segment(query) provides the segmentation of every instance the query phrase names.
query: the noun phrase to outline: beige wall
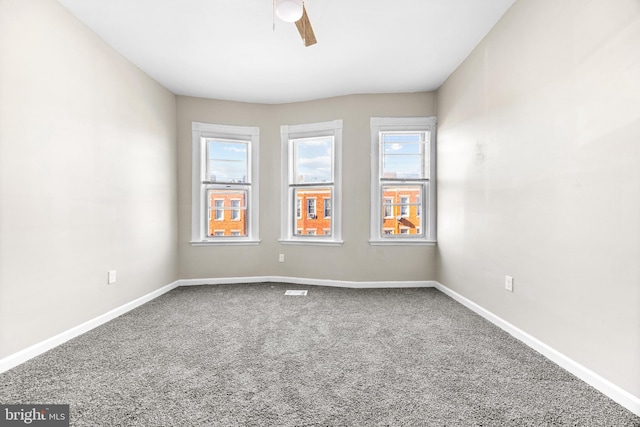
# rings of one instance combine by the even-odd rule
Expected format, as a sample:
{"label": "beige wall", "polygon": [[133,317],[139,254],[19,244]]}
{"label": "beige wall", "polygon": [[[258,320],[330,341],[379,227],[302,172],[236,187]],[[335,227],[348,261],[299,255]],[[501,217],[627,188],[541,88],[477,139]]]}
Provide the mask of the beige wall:
{"label": "beige wall", "polygon": [[[177,210],[175,123],[175,97],[116,53],[53,0],[0,0],[0,358],[39,342],[172,282],[177,279]],[[117,269],[117,284],[107,285],[107,270]]]}
{"label": "beige wall", "polygon": [[[370,116],[427,116],[435,114],[435,93],[416,93],[415,94],[355,95],[298,103],[275,105],[249,104],[184,97],[178,97],[179,244],[180,278],[216,278],[271,275],[303,278],[366,281],[431,280],[435,278],[434,265],[435,247],[385,247],[369,245],[370,189]],[[260,246],[191,247],[189,243],[191,222],[191,121],[222,124],[256,126],[260,128]],[[302,245],[283,245],[278,242],[280,235],[281,171],[280,126],[336,120],[343,119],[343,233],[344,245],[340,247],[326,247]],[[285,253],[285,263],[278,263],[278,253]]]}
{"label": "beige wall", "polygon": [[[640,3],[636,0],[595,1],[573,0],[519,0],[438,92],[439,146],[439,281],[630,392],[640,397]],[[504,275],[515,276],[514,293],[504,291]]]}

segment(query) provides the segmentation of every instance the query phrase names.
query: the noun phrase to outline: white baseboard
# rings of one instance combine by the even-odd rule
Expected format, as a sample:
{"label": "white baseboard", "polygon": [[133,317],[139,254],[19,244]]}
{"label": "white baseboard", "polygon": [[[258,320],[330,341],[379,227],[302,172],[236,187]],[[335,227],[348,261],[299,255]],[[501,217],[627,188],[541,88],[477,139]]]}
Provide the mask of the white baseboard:
{"label": "white baseboard", "polygon": [[103,324],[143,304],[156,298],[178,286],[179,280],[125,304],[99,316],[43,341],[18,352],[8,356],[0,360],[0,373],[4,372],[29,360],[63,343]]}
{"label": "white baseboard", "polygon": [[507,332],[531,348],[540,353],[558,365],[593,387],[619,404],[640,417],[640,398],[628,392],[551,347],[475,303],[443,285],[435,281],[435,287],[439,290]]}
{"label": "white baseboard", "polygon": [[261,283],[281,283],[306,285],[364,289],[367,288],[410,288],[435,287],[438,282],[432,281],[350,281],[323,279],[318,279],[302,278],[279,276],[253,276],[249,277],[218,278],[200,279],[187,279],[179,280],[179,286],[217,285],[222,284]]}

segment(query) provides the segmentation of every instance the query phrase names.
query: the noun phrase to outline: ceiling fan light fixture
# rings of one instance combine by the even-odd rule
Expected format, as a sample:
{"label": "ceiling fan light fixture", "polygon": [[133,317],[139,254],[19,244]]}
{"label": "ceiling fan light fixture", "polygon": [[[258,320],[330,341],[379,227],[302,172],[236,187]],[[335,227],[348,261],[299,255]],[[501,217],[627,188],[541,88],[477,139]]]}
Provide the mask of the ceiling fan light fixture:
{"label": "ceiling fan light fixture", "polygon": [[292,23],[298,21],[302,17],[303,13],[303,5],[302,0],[276,0],[276,13],[279,18],[283,21]]}

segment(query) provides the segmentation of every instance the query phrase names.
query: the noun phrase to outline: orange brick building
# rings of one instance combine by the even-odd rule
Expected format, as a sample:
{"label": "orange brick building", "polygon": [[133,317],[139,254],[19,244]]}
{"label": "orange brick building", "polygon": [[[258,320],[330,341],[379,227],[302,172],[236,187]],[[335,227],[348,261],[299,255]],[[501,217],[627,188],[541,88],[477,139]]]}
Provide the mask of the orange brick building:
{"label": "orange brick building", "polygon": [[396,187],[385,187],[382,199],[382,228],[383,234],[420,234],[422,231],[422,215],[421,208],[420,191],[418,187],[406,186],[400,186]]}
{"label": "orange brick building", "polygon": [[227,191],[223,190],[213,190],[209,192],[208,236],[247,236],[246,210],[246,193],[243,191],[231,190]]}
{"label": "orange brick building", "polygon": [[331,193],[331,189],[327,188],[314,188],[309,190],[301,189],[296,190],[296,226],[295,235],[331,235],[331,216],[332,212]]}
{"label": "orange brick building", "polygon": [[[398,186],[396,187],[386,187],[383,194],[382,219],[382,226],[383,234],[391,235],[400,234],[420,234],[422,226],[420,193],[419,188],[410,186]],[[246,236],[247,231],[246,216],[246,195],[245,191],[229,190],[214,190],[209,192],[209,202],[208,235],[221,237]],[[330,188],[313,188],[311,189],[297,189],[295,195],[296,235],[332,235],[332,197]]]}

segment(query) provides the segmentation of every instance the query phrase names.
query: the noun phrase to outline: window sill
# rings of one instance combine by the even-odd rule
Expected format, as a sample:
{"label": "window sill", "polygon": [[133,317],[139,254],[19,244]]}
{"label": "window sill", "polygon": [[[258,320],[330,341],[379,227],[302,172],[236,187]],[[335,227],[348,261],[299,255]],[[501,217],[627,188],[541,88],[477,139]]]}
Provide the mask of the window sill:
{"label": "window sill", "polygon": [[313,238],[306,239],[279,239],[279,243],[287,245],[307,245],[328,246],[342,246],[344,240],[329,240]]}
{"label": "window sill", "polygon": [[210,241],[189,241],[190,245],[195,247],[200,246],[228,246],[251,245],[257,245],[262,241],[258,240],[244,240],[226,239],[228,240]]}
{"label": "window sill", "polygon": [[397,238],[391,239],[370,239],[369,241],[370,245],[375,246],[436,246],[437,242],[436,241],[413,239],[407,239]]}

